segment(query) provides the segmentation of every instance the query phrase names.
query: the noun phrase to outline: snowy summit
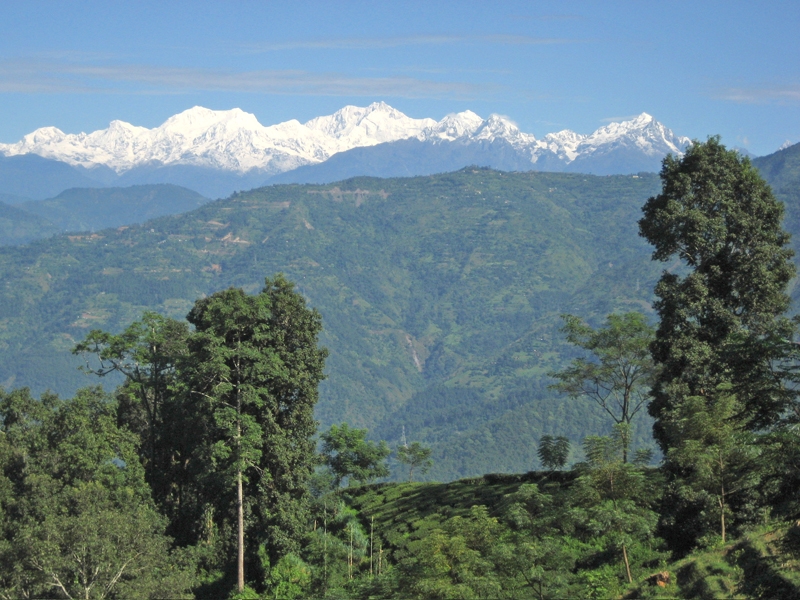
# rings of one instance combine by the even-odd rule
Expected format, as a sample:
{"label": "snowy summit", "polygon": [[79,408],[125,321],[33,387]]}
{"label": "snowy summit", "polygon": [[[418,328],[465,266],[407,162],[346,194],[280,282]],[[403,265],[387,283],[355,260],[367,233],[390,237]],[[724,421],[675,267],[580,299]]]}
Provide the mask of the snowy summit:
{"label": "snowy summit", "polygon": [[260,124],[255,115],[236,109],[218,111],[196,106],[174,116],[155,128],[138,127],[122,121],[112,121],[108,128],[90,133],[66,134],[53,126],[37,129],[15,144],[0,144],[0,153],[8,156],[31,153],[83,167],[106,166],[121,174],[136,167],[150,164],[199,166],[237,173],[256,171],[269,175],[289,171],[301,166],[323,162],[335,154],[355,148],[409,139],[435,143],[455,142],[464,143],[503,140],[528,159],[532,168],[543,155],[554,155],[565,165],[584,157],[620,148],[630,148],[648,156],[664,155],[669,152],[680,154],[689,144],[688,138],[678,136],[645,112],[631,120],[607,125],[586,136],[567,130],[550,134],[539,140],[532,134],[523,132],[508,118],[497,115],[484,119],[470,111],[448,115],[441,120],[412,118],[380,101],[365,107],[346,106],[332,115],[317,117],[303,124],[295,120],[268,126]]}

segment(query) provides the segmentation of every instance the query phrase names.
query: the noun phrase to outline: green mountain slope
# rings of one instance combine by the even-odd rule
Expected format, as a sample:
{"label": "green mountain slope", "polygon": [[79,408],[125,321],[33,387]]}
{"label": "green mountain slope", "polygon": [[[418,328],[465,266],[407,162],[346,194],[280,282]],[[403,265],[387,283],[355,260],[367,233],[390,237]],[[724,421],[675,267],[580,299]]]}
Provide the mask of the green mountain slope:
{"label": "green mountain slope", "polygon": [[126,186],[124,187],[102,188],[76,188],[65,190],[52,199],[23,202],[16,207],[32,214],[45,218],[54,223],[63,231],[92,231],[137,223],[161,216],[185,212],[196,208],[206,203],[208,199],[193,191],[179,186],[168,184]]}
{"label": "green mountain slope", "polygon": [[[436,464],[429,477],[447,479],[489,472],[528,470],[538,464],[535,449],[541,434],[567,435],[576,442],[585,435],[608,431],[608,421],[593,405],[570,401],[549,391],[547,373],[576,355],[559,334],[560,313],[573,312],[597,324],[609,311],[634,309],[648,312],[653,286],[663,266],[649,261],[650,248],[636,235],[641,204],[661,187],[657,175],[598,177],[574,174],[504,173],[481,169],[466,169],[456,173],[404,179],[355,178],[335,185],[265,187],[202,206],[193,212],[93,234],[64,236],[22,247],[0,249],[0,384],[69,392],[94,381],[81,374],[69,349],[93,327],[118,330],[150,308],[182,319],[196,298],[234,284],[255,292],[265,276],[283,270],[324,317],[324,343],[331,351],[317,415],[323,427],[345,420],[395,444],[402,434],[433,446]],[[787,229],[800,231],[793,175],[780,166],[768,170],[780,152],[757,163],[773,181],[786,182],[775,190],[787,203]],[[640,420],[636,444],[647,442],[649,423]]]}
{"label": "green mountain slope", "polygon": [[776,194],[790,193],[800,177],[800,144],[795,144],[767,156],[752,159],[752,163],[758,168],[764,178],[769,182]]}
{"label": "green mountain slope", "polygon": [[57,226],[45,218],[24,211],[17,207],[9,205],[0,201],[0,245],[11,245],[24,244],[37,239],[45,238],[60,232]]}
{"label": "green mountain slope", "polygon": [[[549,391],[543,375],[572,356],[558,332],[560,312],[574,312],[596,321],[613,309],[646,309],[660,268],[647,261],[649,250],[635,233],[641,203],[659,188],[656,175],[605,177],[565,174],[513,174],[470,168],[457,173],[406,179],[354,179],[330,186],[278,186],[242,193],[186,214],[89,235],[64,236],[25,247],[0,249],[0,383],[66,392],[93,381],[75,370],[78,360],[67,351],[92,328],[120,329],[149,308],[182,318],[196,298],[233,284],[255,292],[266,276],[282,270],[323,315],[324,343],[331,351],[317,415],[323,426],[344,420],[396,442],[404,429],[408,438],[434,445],[437,465],[429,476],[444,479],[490,471],[526,470],[536,464],[535,443],[543,432],[578,438],[608,430],[605,418],[591,406],[568,402]],[[638,438],[649,435],[643,421]]]}

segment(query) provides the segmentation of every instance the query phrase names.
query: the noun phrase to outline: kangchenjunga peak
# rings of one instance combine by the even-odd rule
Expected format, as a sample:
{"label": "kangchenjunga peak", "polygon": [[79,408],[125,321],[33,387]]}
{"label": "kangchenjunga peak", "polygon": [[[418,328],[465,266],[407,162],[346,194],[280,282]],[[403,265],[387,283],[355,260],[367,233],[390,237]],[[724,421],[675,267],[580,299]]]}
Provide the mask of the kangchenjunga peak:
{"label": "kangchenjunga peak", "polygon": [[364,107],[346,106],[330,115],[317,117],[304,123],[292,120],[268,126],[262,125],[254,115],[240,109],[216,110],[195,106],[169,118],[160,126],[150,129],[115,120],[105,129],[89,133],[67,134],[53,126],[37,129],[15,144],[0,144],[0,153],[6,156],[33,154],[86,168],[102,165],[122,174],[142,165],[189,165],[239,173],[257,171],[271,175],[326,161],[333,155],[353,149],[412,139],[433,143],[456,142],[463,144],[501,141],[510,145],[535,170],[540,158],[550,155],[549,170],[561,170],[576,160],[600,151],[605,154],[617,147],[633,148],[645,156],[662,156],[668,152],[681,154],[689,142],[688,138],[680,137],[645,112],[630,120],[609,124],[586,136],[567,130],[546,135],[541,139],[523,131],[508,117],[494,114],[485,119],[469,110],[449,115],[440,120],[411,118],[382,101]]}

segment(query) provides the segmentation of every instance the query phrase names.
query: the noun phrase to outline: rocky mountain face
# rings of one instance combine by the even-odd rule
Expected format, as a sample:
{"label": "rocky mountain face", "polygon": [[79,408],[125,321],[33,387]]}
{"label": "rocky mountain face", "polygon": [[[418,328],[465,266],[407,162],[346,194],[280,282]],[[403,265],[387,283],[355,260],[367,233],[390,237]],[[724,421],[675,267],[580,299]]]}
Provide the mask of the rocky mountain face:
{"label": "rocky mountain face", "polygon": [[[404,152],[426,155],[418,166],[407,160],[402,174],[427,174],[425,165],[436,164],[446,171],[463,167],[467,158],[482,166],[520,170],[574,171],[599,174],[626,173],[656,169],[666,153],[681,153],[691,141],[676,134],[646,113],[626,122],[612,123],[587,136],[566,130],[536,138],[533,134],[523,132],[507,118],[494,114],[485,119],[470,111],[449,115],[440,120],[411,118],[381,101],[365,107],[346,106],[332,115],[317,117],[303,124],[295,120],[268,126],[261,125],[254,115],[238,109],[217,111],[197,106],[174,116],[153,130],[114,120],[108,128],[90,133],[67,134],[54,127],[39,128],[14,144],[0,144],[0,154],[5,156],[36,155],[75,167],[83,175],[106,185],[149,183],[173,183],[185,185],[193,181],[206,196],[224,195],[236,189],[256,186],[302,167],[321,165],[333,157],[358,149],[358,163],[371,162],[370,174],[381,176],[397,175],[397,167],[382,161],[389,155],[396,159],[397,150],[378,147],[404,142]],[[332,178],[360,174],[350,158],[338,158],[344,168],[320,170]],[[436,153],[449,157],[436,159]]]}

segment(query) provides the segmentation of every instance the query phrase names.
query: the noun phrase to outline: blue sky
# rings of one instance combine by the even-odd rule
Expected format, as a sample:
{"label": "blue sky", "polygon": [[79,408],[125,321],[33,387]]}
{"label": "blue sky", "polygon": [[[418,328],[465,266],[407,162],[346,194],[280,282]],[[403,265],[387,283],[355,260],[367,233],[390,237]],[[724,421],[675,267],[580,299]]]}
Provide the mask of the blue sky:
{"label": "blue sky", "polygon": [[264,2],[4,2],[0,15],[0,142],[14,142],[37,127],[53,125],[69,133],[105,128],[113,118],[150,128],[194,104],[216,109],[241,107],[267,125],[293,118],[304,121],[350,104],[363,105],[381,99],[411,116],[439,118],[469,108],[484,117],[496,112],[512,118],[522,130],[539,136],[566,128],[586,134],[609,122],[647,111],[679,134],[702,139],[711,134],[722,134],[724,144],[746,148],[758,156],[775,151],[784,141],[800,142],[800,2],[666,2],[567,2],[435,2]]}

